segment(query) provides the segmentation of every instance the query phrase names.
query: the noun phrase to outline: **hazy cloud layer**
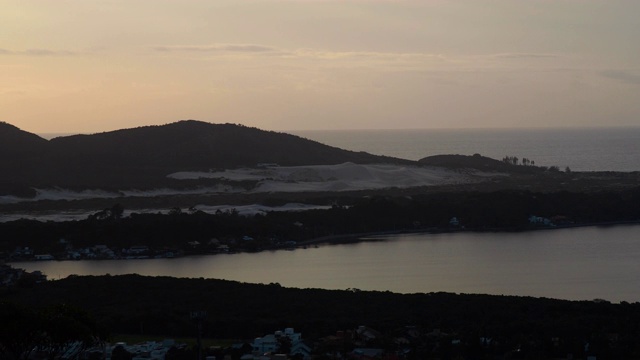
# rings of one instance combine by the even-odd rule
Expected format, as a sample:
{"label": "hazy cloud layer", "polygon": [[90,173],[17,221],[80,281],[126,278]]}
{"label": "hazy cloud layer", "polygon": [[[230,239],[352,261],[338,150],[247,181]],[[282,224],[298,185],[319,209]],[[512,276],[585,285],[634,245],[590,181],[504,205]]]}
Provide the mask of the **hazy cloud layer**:
{"label": "hazy cloud layer", "polygon": [[501,54],[498,54],[492,55],[497,58],[512,59],[526,59],[531,58],[535,59],[540,58],[556,58],[560,56],[557,54],[546,54],[526,53],[505,53]]}
{"label": "hazy cloud layer", "polygon": [[253,44],[215,44],[217,45],[199,46],[157,46],[153,48],[157,51],[164,52],[191,52],[214,53],[223,53],[227,52],[234,53],[258,53],[279,52],[279,50],[273,47]]}
{"label": "hazy cloud layer", "polygon": [[32,56],[36,57],[47,56],[70,56],[77,55],[77,53],[72,51],[62,50],[38,49],[28,49],[19,51],[15,51],[4,49],[0,49],[0,55],[11,55]]}
{"label": "hazy cloud layer", "polygon": [[636,85],[640,85],[640,71],[616,70],[606,70],[601,72],[602,75],[608,78],[620,81],[624,83]]}
{"label": "hazy cloud layer", "polygon": [[33,132],[94,132],[134,126],[166,123],[185,118],[237,123],[275,130],[299,129],[578,126],[640,125],[640,92],[628,89],[639,84],[640,47],[636,46],[639,27],[640,1],[623,0],[541,1],[491,0],[244,0],[186,1],[118,0],[96,3],[80,0],[68,0],[64,6],[49,0],[4,0],[0,20],[5,37],[0,50],[0,118]]}

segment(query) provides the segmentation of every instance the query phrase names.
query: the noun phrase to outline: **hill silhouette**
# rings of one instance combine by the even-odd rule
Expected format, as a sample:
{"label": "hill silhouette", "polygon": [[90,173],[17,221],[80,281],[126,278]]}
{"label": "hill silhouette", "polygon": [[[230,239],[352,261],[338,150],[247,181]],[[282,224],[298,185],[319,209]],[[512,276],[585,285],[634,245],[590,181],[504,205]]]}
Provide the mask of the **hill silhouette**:
{"label": "hill silhouette", "polygon": [[0,172],[0,194],[5,193],[13,194],[21,196],[30,195],[33,191],[24,185],[24,179],[38,179],[41,175],[38,170],[42,161],[42,155],[47,152],[48,145],[48,141],[34,134],[22,130],[12,125],[5,122],[0,122],[0,162],[2,169]]}
{"label": "hill silhouette", "polygon": [[258,163],[276,163],[287,166],[333,164],[349,161],[360,163],[367,163],[393,160],[388,158],[344,150],[292,135],[232,124],[213,124],[192,120],[188,120],[161,126],[149,126],[90,135],[79,135],[57,138],[50,140],[58,157],[64,157],[76,163],[93,162],[97,160],[104,166],[142,166],[150,168],[168,168],[172,170],[222,168],[232,168],[242,166],[254,166]]}
{"label": "hill silhouette", "polygon": [[471,156],[463,155],[455,155],[436,155],[423,158],[417,161],[422,165],[442,167],[461,169],[463,168],[490,171],[507,171],[512,167],[504,162],[477,154]]}
{"label": "hill silhouette", "polygon": [[0,176],[0,193],[15,193],[15,187],[49,187],[53,186],[76,188],[145,188],[168,185],[166,176],[172,172],[235,168],[244,166],[253,167],[260,163],[273,163],[285,166],[306,165],[327,165],[347,162],[362,163],[412,163],[410,161],[344,150],[292,135],[232,124],[214,124],[192,120],[187,120],[160,126],[148,126],[87,135],[76,135],[55,138],[49,141],[5,123],[0,124],[0,160],[7,165]]}
{"label": "hill silhouette", "polygon": [[522,174],[532,174],[541,172],[545,170],[534,166],[518,166],[478,154],[470,155],[454,155],[436,155],[423,158],[417,161],[421,165],[447,168],[452,169],[471,169],[489,172],[519,173]]}
{"label": "hill silhouette", "polygon": [[43,148],[47,144],[47,140],[42,138],[37,135],[21,130],[13,125],[5,122],[0,122],[0,154],[7,155],[16,155],[18,156],[36,153]]}

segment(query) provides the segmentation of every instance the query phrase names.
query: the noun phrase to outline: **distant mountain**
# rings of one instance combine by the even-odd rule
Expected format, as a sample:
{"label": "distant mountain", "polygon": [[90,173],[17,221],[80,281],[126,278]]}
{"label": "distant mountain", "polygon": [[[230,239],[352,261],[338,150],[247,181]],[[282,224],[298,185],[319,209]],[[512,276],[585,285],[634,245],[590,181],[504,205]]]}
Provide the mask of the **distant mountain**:
{"label": "distant mountain", "polygon": [[501,161],[476,154],[472,156],[464,155],[459,155],[438,155],[426,157],[417,161],[422,165],[462,169],[463,168],[490,171],[508,171],[512,166]]}
{"label": "distant mountain", "polygon": [[198,121],[188,120],[161,126],[149,126],[90,135],[79,135],[55,138],[50,141],[58,157],[69,159],[72,163],[91,164],[97,163],[101,166],[160,168],[175,170],[221,168],[231,168],[241,166],[254,166],[258,163],[276,163],[284,165],[334,164],[347,161],[366,163],[397,160],[368,154],[349,151],[325,145],[293,135],[263,130],[232,124],[214,124]]}
{"label": "distant mountain", "polygon": [[39,175],[37,170],[42,162],[42,155],[47,153],[48,145],[48,141],[34,134],[22,130],[10,124],[4,122],[0,122],[0,194],[4,192],[22,195],[28,194],[29,190],[23,184],[25,179],[30,178],[38,178]]}
{"label": "distant mountain", "polygon": [[438,155],[426,157],[418,160],[419,165],[440,167],[452,169],[472,169],[489,172],[497,172],[512,173],[529,174],[538,173],[546,170],[535,166],[520,166],[514,165],[498,160],[483,156],[479,154],[475,154],[470,156],[466,155],[455,155]]}
{"label": "distant mountain", "polygon": [[49,141],[5,123],[0,123],[0,158],[6,166],[0,177],[0,185],[9,183],[27,186],[54,186],[79,188],[150,187],[161,184],[162,180],[171,172],[197,170],[204,171],[210,169],[235,168],[244,166],[253,167],[260,163],[273,163],[285,166],[335,164],[347,162],[362,163],[413,163],[411,161],[344,150],[292,135],[232,124],[214,124],[191,120],[187,120],[160,126],[148,126],[89,135],[78,135],[55,138]]}
{"label": "distant mountain", "polygon": [[22,130],[10,124],[0,121],[0,154],[5,154],[9,153],[13,154],[30,153],[36,151],[43,146],[46,146],[47,141],[39,136]]}

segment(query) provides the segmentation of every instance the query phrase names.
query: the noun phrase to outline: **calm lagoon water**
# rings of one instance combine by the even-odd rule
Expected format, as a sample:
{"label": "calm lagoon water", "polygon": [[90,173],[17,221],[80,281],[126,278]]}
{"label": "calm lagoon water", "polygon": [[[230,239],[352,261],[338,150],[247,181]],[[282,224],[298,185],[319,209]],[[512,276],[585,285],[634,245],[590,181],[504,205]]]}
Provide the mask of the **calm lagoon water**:
{"label": "calm lagoon water", "polygon": [[42,262],[18,263],[13,265],[28,270],[41,270],[52,279],[63,278],[71,274],[90,275],[139,273],[143,275],[160,276],[217,278],[254,283],[267,283],[276,282],[288,287],[309,288],[378,290],[405,293],[445,291],[459,293],[481,293],[546,297],[577,300],[605,299],[611,301],[640,301],[640,224],[608,227],[589,227],[514,233],[471,233],[415,234],[375,238],[359,243],[344,245],[325,245],[292,251],[283,251],[161,259],[138,260]]}
{"label": "calm lagoon water", "polygon": [[[407,293],[443,291],[461,293],[479,293],[521,295],[579,300],[601,298],[613,301],[640,301],[640,225],[635,226],[593,227],[519,233],[469,233],[404,235],[347,245],[331,245],[288,251],[146,260],[18,263],[14,265],[29,270],[43,270],[52,280],[73,274],[89,275],[138,273],[144,275],[217,278],[256,283],[276,282],[289,287],[339,289],[353,288]],[[537,165],[568,167],[575,171],[640,171],[640,128],[588,128],[578,129],[386,130],[318,131],[295,131],[291,133],[330,145],[346,149],[415,160],[431,155],[446,154],[480,154],[499,159],[507,155],[534,160]]]}

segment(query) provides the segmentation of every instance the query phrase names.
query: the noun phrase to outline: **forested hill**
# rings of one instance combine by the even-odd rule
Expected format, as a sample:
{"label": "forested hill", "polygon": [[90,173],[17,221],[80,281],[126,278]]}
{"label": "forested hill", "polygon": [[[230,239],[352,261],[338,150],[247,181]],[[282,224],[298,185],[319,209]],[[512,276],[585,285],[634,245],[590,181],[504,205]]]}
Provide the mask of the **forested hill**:
{"label": "forested hill", "polygon": [[34,134],[26,132],[10,124],[4,122],[0,122],[0,153],[5,157],[8,155],[21,157],[30,154],[32,154],[44,149],[48,141]]}
{"label": "forested hill", "polygon": [[349,151],[329,146],[293,135],[232,124],[214,124],[191,120],[187,120],[160,126],[149,126],[90,135],[79,135],[55,138],[50,141],[58,156],[77,162],[97,160],[104,164],[120,164],[120,166],[135,166],[168,168],[172,171],[186,169],[231,168],[241,166],[254,166],[258,163],[276,163],[280,165],[305,165],[334,164],[349,161],[358,163],[387,162],[393,160],[365,153]]}
{"label": "forested hill", "polygon": [[0,188],[9,184],[37,186],[102,187],[105,183],[117,186],[144,186],[151,179],[157,179],[173,172],[189,170],[206,170],[214,168],[234,168],[244,166],[254,166],[260,163],[276,163],[280,165],[307,165],[336,164],[346,162],[363,163],[398,162],[409,163],[409,161],[344,150],[288,134],[262,130],[233,124],[213,124],[199,121],[187,120],[160,126],[149,126],[88,135],[78,135],[55,138],[49,141],[5,123],[0,123],[0,160],[5,166],[0,176]]}
{"label": "forested hill", "polygon": [[474,169],[488,171],[497,171],[512,172],[515,168],[515,167],[502,161],[497,160],[483,156],[476,154],[472,156],[458,155],[435,155],[426,157],[417,161],[423,165],[440,167]]}
{"label": "forested hill", "polygon": [[[568,301],[540,298],[441,293],[398,294],[387,292],[282,288],[279,284],[259,285],[209,279],[181,279],[161,277],[144,277],[136,275],[108,276],[71,278],[30,285],[25,281],[21,287],[0,295],[0,315],[5,314],[3,325],[14,332],[0,331],[0,345],[18,338],[26,339],[42,325],[33,320],[38,309],[54,309],[58,303],[87,315],[83,319],[94,319],[94,327],[111,334],[133,334],[144,338],[193,337],[195,326],[189,315],[194,309],[206,311],[207,316],[202,325],[203,338],[253,338],[286,327],[293,327],[314,344],[315,352],[323,354],[329,349],[348,352],[355,347],[354,341],[361,341],[357,347],[381,348],[393,353],[399,349],[407,350],[408,359],[584,359],[591,356],[601,359],[640,359],[640,303],[613,304],[603,300],[585,301]],[[354,329],[361,325],[372,327],[374,336],[367,339],[347,338],[330,340],[336,331]],[[73,329],[84,323],[65,321],[66,329]]]}

